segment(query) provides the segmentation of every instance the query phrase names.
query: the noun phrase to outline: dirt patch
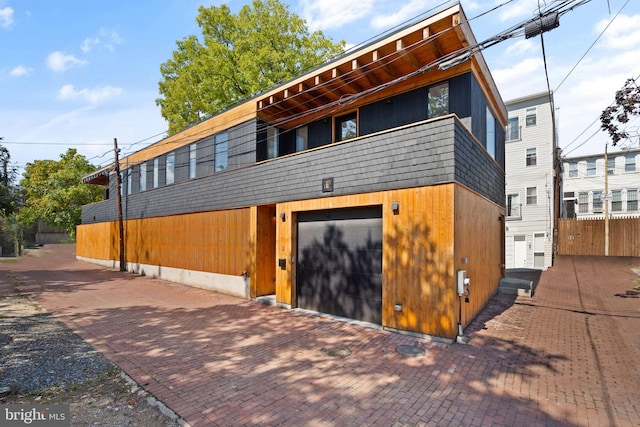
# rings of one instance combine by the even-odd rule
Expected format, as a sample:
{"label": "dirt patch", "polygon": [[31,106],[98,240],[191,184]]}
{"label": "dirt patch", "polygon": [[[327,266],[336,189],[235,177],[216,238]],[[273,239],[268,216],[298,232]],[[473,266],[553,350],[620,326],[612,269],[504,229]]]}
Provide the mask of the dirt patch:
{"label": "dirt patch", "polygon": [[48,313],[36,302],[20,291],[20,285],[10,273],[6,278],[14,283],[4,283],[6,293],[0,297],[0,386],[0,404],[70,404],[71,426],[144,426],[177,427],[185,424],[175,414],[142,389],[119,369],[63,324]]}
{"label": "dirt patch", "polygon": [[157,403],[153,398],[123,377],[119,369],[112,369],[94,380],[68,386],[54,387],[44,390],[18,395],[10,395],[0,398],[0,404],[49,404],[62,403],[70,405],[71,421],[71,426],[145,426],[176,427],[185,424],[178,420],[176,416]]}

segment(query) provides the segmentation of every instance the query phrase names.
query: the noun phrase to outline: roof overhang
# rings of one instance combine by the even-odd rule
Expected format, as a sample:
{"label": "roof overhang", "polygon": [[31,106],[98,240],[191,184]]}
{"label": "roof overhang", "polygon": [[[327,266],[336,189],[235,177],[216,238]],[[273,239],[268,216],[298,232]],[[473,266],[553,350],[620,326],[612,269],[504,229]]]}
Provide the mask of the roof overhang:
{"label": "roof overhang", "polygon": [[85,184],[101,185],[105,186],[109,184],[110,165],[100,169],[96,171],[89,175],[83,177],[81,181]]}
{"label": "roof overhang", "polygon": [[476,43],[461,6],[457,4],[426,19],[396,32],[378,41],[339,58],[300,77],[290,81],[256,98],[256,109],[259,118],[278,127],[289,129],[311,121],[379,99],[466,72],[474,72],[498,118],[506,124],[506,110],[486,64],[480,52],[476,53],[471,60],[444,71],[437,67],[444,57]]}

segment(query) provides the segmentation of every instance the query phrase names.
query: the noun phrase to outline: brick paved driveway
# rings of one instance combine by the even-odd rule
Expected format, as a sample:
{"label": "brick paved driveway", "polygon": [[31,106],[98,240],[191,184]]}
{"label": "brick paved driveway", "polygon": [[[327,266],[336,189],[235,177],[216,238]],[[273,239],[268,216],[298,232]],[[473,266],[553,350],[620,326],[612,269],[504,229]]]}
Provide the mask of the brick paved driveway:
{"label": "brick paved driveway", "polygon": [[[470,345],[449,345],[337,321],[296,311],[284,310],[163,281],[117,272],[74,260],[74,245],[49,245],[13,264],[0,264],[0,281],[16,276],[36,299],[193,426],[269,425],[314,426],[402,426],[406,425],[463,426],[563,426],[640,426],[640,298],[635,298],[634,289],[640,282],[633,268],[640,268],[640,258],[560,257],[555,267],[542,274],[534,298],[497,295],[466,331]],[[427,352],[421,357],[404,357],[395,351],[400,344],[418,346]],[[335,349],[350,351],[348,358],[331,356]]]}

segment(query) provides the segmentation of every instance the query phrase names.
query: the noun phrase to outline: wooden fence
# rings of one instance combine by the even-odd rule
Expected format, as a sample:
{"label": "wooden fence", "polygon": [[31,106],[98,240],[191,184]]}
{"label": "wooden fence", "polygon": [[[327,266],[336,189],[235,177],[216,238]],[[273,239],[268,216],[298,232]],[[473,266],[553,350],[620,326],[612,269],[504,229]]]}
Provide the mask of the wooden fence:
{"label": "wooden fence", "polygon": [[[586,220],[568,219],[563,219],[559,221],[558,234],[558,255],[605,255],[605,219]],[[640,256],[640,218],[616,218],[609,220],[609,256]]]}

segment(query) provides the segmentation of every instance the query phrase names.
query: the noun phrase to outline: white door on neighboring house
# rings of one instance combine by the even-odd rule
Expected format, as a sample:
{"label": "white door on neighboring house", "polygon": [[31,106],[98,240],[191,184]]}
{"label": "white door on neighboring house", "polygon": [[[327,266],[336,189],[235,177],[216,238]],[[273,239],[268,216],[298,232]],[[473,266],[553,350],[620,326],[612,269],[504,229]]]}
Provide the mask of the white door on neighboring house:
{"label": "white door on neighboring house", "polygon": [[527,255],[526,240],[526,236],[522,235],[520,236],[514,236],[514,249],[513,253],[514,259],[514,264],[513,268],[525,268],[527,263],[526,262]]}

